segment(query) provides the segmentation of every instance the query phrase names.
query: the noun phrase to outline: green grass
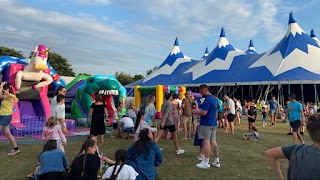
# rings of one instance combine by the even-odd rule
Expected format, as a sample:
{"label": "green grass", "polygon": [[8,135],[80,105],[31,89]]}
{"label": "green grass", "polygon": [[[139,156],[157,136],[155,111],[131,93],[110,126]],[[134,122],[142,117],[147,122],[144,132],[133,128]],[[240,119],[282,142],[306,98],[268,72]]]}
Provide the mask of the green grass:
{"label": "green grass", "polygon": [[[260,121],[257,121],[257,126],[261,136],[258,142],[242,140],[242,135],[247,132],[247,121],[243,118],[241,126],[236,126],[235,135],[225,134],[223,129],[218,129],[217,140],[220,150],[220,156],[221,168],[212,168],[209,170],[198,169],[194,166],[200,162],[195,158],[199,153],[199,147],[193,147],[193,140],[185,141],[180,141],[180,147],[186,150],[186,154],[176,156],[172,140],[161,140],[159,144],[163,150],[163,164],[158,169],[159,179],[275,179],[267,163],[264,153],[268,148],[277,146],[290,145],[292,142],[292,136],[285,135],[289,129],[289,124],[279,123],[274,128],[269,125],[263,128]],[[23,179],[29,173],[33,171],[37,161],[37,155],[41,152],[42,146],[33,144],[19,145],[22,152],[14,156],[8,156],[7,154],[11,149],[10,145],[2,143],[0,149],[0,159],[1,163],[0,168],[1,179]],[[131,145],[133,141],[118,138],[114,139],[107,138],[104,143],[98,143],[100,150],[109,157],[113,158],[116,150],[120,148],[127,148]],[[70,164],[80,148],[83,141],[81,137],[77,142],[69,142],[66,148],[66,154]],[[281,160],[281,168],[285,178],[288,165],[288,160]],[[307,133],[304,135],[305,143],[312,143]],[[182,132],[179,132],[179,137],[182,137]],[[213,158],[211,155],[211,163]]]}

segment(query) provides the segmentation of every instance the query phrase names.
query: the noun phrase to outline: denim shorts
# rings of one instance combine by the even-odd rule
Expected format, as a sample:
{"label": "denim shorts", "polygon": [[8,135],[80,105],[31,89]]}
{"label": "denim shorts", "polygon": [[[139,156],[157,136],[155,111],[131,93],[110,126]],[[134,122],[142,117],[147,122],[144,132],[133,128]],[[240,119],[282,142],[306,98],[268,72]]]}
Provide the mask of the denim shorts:
{"label": "denim shorts", "polygon": [[0,116],[0,126],[4,127],[9,125],[12,118],[12,115],[7,115],[5,116]]}

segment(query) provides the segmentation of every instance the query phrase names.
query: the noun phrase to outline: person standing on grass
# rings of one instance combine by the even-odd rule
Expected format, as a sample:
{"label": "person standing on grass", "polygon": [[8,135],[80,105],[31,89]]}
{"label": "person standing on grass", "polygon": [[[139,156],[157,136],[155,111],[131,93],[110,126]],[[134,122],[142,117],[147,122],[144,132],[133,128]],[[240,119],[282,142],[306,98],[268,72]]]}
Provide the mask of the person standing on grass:
{"label": "person standing on grass", "polygon": [[58,149],[60,149],[64,154],[65,152],[64,146],[68,145],[67,144],[67,140],[61,129],[57,126],[57,123],[58,119],[54,117],[49,117],[47,121],[44,128],[43,127],[42,136],[42,140],[47,141],[51,139],[56,141]]}
{"label": "person standing on grass", "polygon": [[248,111],[247,118],[248,116],[248,129],[250,134],[252,132],[252,128],[255,127],[255,123],[257,115],[257,109],[253,104]]}
{"label": "person standing on grass", "polygon": [[15,102],[18,102],[18,100],[14,94],[13,93],[12,87],[9,83],[3,82],[2,82],[0,86],[0,98],[3,99],[1,103],[0,112],[0,131],[3,131],[4,134],[10,142],[13,147],[12,151],[9,153],[8,154],[8,155],[12,155],[16,154],[20,152],[20,150],[17,145],[16,141],[13,135],[11,134],[10,129],[10,124],[12,117],[13,109],[12,111]]}
{"label": "person standing on grass", "polygon": [[186,92],[185,95],[186,96],[182,101],[182,118],[184,130],[184,140],[186,140],[191,139],[191,135],[192,121],[192,103],[193,101],[190,96],[189,92]]}
{"label": "person standing on grass", "polygon": [[214,96],[217,100],[218,106],[218,120],[217,118],[218,122],[218,128],[224,128],[223,117],[224,116],[223,103],[218,97],[218,94],[214,94]]}
{"label": "person standing on grass", "polygon": [[303,139],[299,131],[300,126],[304,126],[305,120],[305,118],[302,105],[298,102],[294,99],[296,99],[296,95],[293,93],[292,93],[288,95],[290,101],[287,107],[287,112],[286,117],[288,117],[290,121],[290,125],[292,129],[293,140],[293,144],[296,144],[297,140],[298,138],[303,145],[304,143]]}
{"label": "person standing on grass", "polygon": [[279,106],[279,102],[276,99],[275,95],[272,95],[272,99],[268,101],[268,110],[271,116],[272,127],[273,126],[277,125],[276,124],[276,114],[278,111]]}
{"label": "person standing on grass", "polygon": [[[65,122],[65,104],[63,100],[62,104],[59,100],[58,102],[58,96],[63,97],[61,96],[65,97],[66,93],[66,88],[60,85],[55,93],[55,95],[51,100],[50,116],[52,117],[56,117],[59,119],[59,123],[58,124],[61,129],[62,130],[64,134],[68,134],[68,131]],[[56,111],[57,111],[57,106],[59,106],[59,108],[58,108],[61,113],[60,114],[64,117],[62,118],[57,117]]]}
{"label": "person standing on grass", "polygon": [[211,146],[214,154],[215,159],[212,165],[216,167],[220,167],[219,154],[219,149],[218,145],[216,141],[217,119],[218,111],[218,106],[217,99],[213,96],[210,93],[206,84],[202,84],[199,89],[200,93],[205,99],[203,103],[202,102],[201,110],[193,110],[193,113],[200,115],[200,123],[198,127],[198,139],[202,139],[204,154],[204,160],[200,163],[196,165],[197,168],[206,169],[210,169],[210,164],[209,159],[211,150]]}
{"label": "person standing on grass", "polygon": [[309,180],[314,179],[319,179],[320,175],[320,171],[317,169],[320,165],[320,114],[314,114],[308,117],[307,125],[307,129],[310,136],[313,142],[313,144],[306,145],[306,144],[293,145],[289,146],[278,147],[272,148],[266,151],[266,155],[268,160],[269,165],[270,165],[273,172],[277,179],[282,180],[284,179],[281,171],[279,163],[279,159],[289,159],[289,166],[287,176],[288,179],[304,179]]}
{"label": "person standing on grass", "polygon": [[173,140],[177,155],[183,154],[185,151],[186,150],[180,149],[177,134],[177,130],[176,130],[172,115],[172,103],[171,105],[172,98],[172,94],[168,93],[165,93],[165,102],[162,104],[161,109],[162,118],[160,126],[160,129],[157,136],[155,140],[156,143],[158,143],[160,139],[167,130],[168,130],[171,132]]}
{"label": "person standing on grass", "polygon": [[104,135],[106,131],[105,126],[105,121],[109,120],[108,119],[108,111],[105,104],[102,99],[102,97],[100,94],[96,94],[95,97],[95,102],[93,103],[92,104],[88,113],[88,121],[90,121],[91,119],[90,135],[96,136],[100,135],[101,139],[101,142],[104,142]]}
{"label": "person standing on grass", "polygon": [[155,128],[157,127],[157,123],[155,118],[156,112],[157,112],[154,104],[155,102],[155,95],[151,94],[147,97],[147,101],[145,109],[146,116],[145,120],[150,127],[155,127]]}
{"label": "person standing on grass", "polygon": [[229,133],[229,125],[231,129],[231,132],[234,136],[234,127],[235,111],[235,104],[233,100],[226,95],[225,95],[223,99],[226,101],[225,106],[225,108],[227,116],[228,123],[226,123],[226,129],[225,127],[226,133]]}
{"label": "person standing on grass", "polygon": [[178,94],[173,94],[172,106],[173,108],[173,119],[175,123],[176,128],[177,130],[179,126],[177,125],[179,125],[180,117],[180,105],[178,101],[176,100],[180,97],[179,96]]}

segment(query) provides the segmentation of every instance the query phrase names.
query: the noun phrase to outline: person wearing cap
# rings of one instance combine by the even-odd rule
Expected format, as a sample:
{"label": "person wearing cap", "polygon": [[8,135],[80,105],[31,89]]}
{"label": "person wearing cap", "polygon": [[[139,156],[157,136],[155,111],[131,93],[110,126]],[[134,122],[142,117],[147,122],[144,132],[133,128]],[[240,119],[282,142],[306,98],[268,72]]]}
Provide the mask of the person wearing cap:
{"label": "person wearing cap", "polygon": [[226,122],[226,127],[225,129],[226,133],[229,133],[229,125],[231,129],[231,133],[234,134],[234,127],[235,111],[235,102],[230,98],[226,95],[225,95],[223,99],[225,100],[225,108],[227,116],[228,122],[227,124]]}
{"label": "person wearing cap", "polygon": [[184,128],[184,140],[186,140],[191,139],[192,117],[192,103],[193,101],[190,96],[190,94],[188,91],[183,95],[187,96],[183,99],[182,104],[182,120]]}
{"label": "person wearing cap", "polygon": [[299,131],[300,126],[303,126],[305,122],[303,109],[302,104],[296,101],[296,96],[294,93],[290,93],[288,97],[290,101],[287,107],[286,116],[287,117],[288,117],[290,121],[290,125],[292,129],[293,140],[293,144],[296,144],[297,140],[298,138],[303,145],[304,143],[303,139]]}

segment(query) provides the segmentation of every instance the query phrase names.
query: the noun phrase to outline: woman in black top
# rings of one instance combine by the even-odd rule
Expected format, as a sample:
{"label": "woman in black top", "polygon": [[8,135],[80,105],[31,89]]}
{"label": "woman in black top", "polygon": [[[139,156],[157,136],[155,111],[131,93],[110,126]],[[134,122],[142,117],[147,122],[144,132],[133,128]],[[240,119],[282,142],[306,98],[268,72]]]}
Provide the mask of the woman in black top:
{"label": "woman in black top", "polygon": [[90,131],[90,135],[96,136],[100,135],[101,137],[101,142],[105,141],[103,139],[106,130],[105,127],[104,120],[108,121],[107,120],[108,115],[106,106],[102,99],[102,96],[98,94],[96,94],[95,97],[95,103],[92,104],[89,111],[88,116],[88,121],[90,121],[90,118],[92,114],[92,119]]}
{"label": "woman in black top", "polygon": [[70,179],[68,180],[98,180],[97,175],[97,173],[100,167],[100,160],[98,156],[97,154],[96,156],[96,145],[95,141],[91,139],[87,139],[82,146],[82,148],[77,156],[72,163],[70,169],[68,178]]}

